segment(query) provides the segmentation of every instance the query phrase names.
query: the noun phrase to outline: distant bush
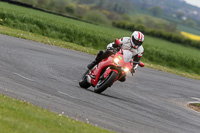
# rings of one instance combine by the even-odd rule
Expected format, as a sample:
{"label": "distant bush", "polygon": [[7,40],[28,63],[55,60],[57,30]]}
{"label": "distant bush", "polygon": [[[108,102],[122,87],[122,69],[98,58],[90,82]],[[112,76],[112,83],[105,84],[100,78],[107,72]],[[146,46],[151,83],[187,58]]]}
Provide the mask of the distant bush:
{"label": "distant bush", "polygon": [[92,11],[88,11],[83,17],[84,20],[94,22],[100,24],[109,24],[110,23],[106,16],[102,13],[98,11],[94,11],[96,10]]}
{"label": "distant bush", "polygon": [[73,6],[67,6],[66,5],[65,10],[67,13],[71,13],[71,14],[75,13],[75,10]]}
{"label": "distant bush", "polygon": [[132,31],[137,30],[138,30],[148,35],[161,38],[175,43],[180,43],[180,44],[189,46],[194,47],[200,49],[200,43],[199,41],[195,41],[190,39],[188,39],[176,33],[168,32],[161,30],[152,29],[148,29],[143,25],[138,25],[132,24],[128,22],[122,21],[114,21],[112,24],[113,26],[124,29]]}

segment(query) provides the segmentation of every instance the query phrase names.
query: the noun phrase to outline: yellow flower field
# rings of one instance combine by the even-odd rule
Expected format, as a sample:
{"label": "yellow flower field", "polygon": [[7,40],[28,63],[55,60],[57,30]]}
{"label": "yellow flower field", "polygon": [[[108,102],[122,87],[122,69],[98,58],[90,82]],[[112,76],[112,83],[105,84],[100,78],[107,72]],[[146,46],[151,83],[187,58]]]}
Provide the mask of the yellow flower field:
{"label": "yellow flower field", "polygon": [[181,34],[187,38],[191,38],[189,39],[200,41],[200,36],[193,34],[182,31],[181,30]]}

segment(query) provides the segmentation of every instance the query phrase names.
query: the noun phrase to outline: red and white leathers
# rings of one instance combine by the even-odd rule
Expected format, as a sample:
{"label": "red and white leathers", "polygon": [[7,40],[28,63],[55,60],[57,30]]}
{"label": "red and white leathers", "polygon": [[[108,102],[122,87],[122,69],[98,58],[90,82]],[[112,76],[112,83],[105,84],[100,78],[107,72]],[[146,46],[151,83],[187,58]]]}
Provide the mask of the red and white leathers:
{"label": "red and white leathers", "polygon": [[[131,40],[131,37],[124,37],[120,39],[119,38],[120,44],[123,50],[127,50],[131,52],[132,53],[128,56],[132,56],[128,58],[134,58],[134,61],[139,61],[143,54],[144,50],[143,46],[141,45],[138,47],[137,45],[134,49],[134,45],[135,46]],[[113,43],[115,42],[111,43],[107,45],[107,49],[111,48],[109,47],[114,47],[112,46],[116,44]],[[138,64],[134,66],[134,68],[135,70],[138,66]],[[143,37],[144,39],[144,36]]]}

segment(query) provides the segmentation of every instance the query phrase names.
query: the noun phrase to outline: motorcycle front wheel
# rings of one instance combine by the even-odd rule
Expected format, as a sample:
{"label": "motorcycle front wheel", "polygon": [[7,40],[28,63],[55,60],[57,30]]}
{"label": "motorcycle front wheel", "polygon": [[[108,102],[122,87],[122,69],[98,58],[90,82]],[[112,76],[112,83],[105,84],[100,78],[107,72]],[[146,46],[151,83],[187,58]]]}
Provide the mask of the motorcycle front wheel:
{"label": "motorcycle front wheel", "polygon": [[114,71],[110,72],[110,73],[106,78],[100,79],[99,80],[97,83],[97,84],[94,89],[95,94],[96,93],[100,93],[99,94],[106,90],[107,88],[111,86],[117,77],[119,75],[115,72]]}
{"label": "motorcycle front wheel", "polygon": [[89,74],[89,70],[87,70],[83,75],[80,81],[79,82],[80,87],[87,89],[88,88],[91,86],[87,81],[87,75]]}

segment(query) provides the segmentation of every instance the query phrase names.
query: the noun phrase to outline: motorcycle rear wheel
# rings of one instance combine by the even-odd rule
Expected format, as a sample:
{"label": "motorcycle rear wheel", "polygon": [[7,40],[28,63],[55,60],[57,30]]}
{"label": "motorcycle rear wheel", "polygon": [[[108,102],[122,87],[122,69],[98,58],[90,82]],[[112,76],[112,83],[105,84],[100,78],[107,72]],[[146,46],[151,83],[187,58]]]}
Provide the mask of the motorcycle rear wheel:
{"label": "motorcycle rear wheel", "polygon": [[99,79],[99,80],[96,86],[95,85],[94,91],[95,93],[99,93],[99,94],[106,90],[107,88],[111,86],[117,77],[119,75],[115,72],[114,71],[110,72],[110,73],[107,77],[103,79]]}
{"label": "motorcycle rear wheel", "polygon": [[80,87],[87,89],[88,88],[92,85],[88,83],[87,80],[87,75],[89,74],[89,70],[87,70],[83,75],[80,81],[79,82]]}

